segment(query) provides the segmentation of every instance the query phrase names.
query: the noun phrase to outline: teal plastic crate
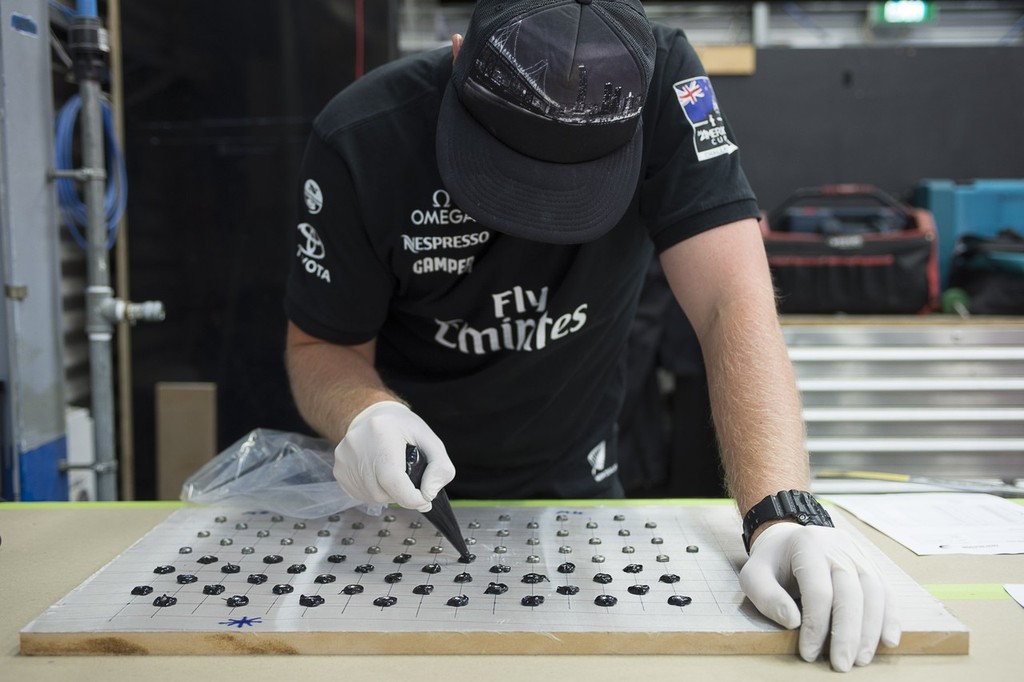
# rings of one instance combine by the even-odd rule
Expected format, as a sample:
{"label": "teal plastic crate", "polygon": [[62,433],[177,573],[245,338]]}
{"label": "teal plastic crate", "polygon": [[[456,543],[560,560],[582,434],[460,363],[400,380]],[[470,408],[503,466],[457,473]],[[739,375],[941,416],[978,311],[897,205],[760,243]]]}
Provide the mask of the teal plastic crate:
{"label": "teal plastic crate", "polygon": [[977,179],[966,181],[956,181],[948,179],[927,179],[919,182],[914,191],[913,204],[930,211],[934,217],[937,233],[940,285],[943,290],[947,287],[953,249],[961,236],[968,233],[984,236],[994,235],[1001,229],[1009,227],[1024,234],[1024,179]]}

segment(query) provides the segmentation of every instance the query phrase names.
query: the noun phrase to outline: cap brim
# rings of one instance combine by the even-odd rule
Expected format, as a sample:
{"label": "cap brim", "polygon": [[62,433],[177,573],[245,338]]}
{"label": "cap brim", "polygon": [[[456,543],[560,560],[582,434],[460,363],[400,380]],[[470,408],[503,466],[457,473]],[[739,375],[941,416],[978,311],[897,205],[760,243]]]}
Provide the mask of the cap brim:
{"label": "cap brim", "polygon": [[642,132],[640,124],[632,139],[614,152],[596,160],[575,164],[552,163],[525,156],[508,147],[484,129],[462,105],[450,82],[442,99],[436,145],[438,167],[446,188],[459,207],[483,226],[517,237],[554,244],[584,243],[600,237],[617,224],[632,201],[640,172],[642,155]]}

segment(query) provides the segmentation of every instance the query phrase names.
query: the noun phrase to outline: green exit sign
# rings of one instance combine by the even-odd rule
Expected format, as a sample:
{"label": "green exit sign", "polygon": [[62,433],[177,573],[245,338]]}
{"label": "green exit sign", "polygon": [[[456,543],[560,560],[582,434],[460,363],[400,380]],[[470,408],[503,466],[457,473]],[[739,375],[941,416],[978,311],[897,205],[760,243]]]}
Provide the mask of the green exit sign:
{"label": "green exit sign", "polygon": [[892,0],[887,2],[877,3],[872,7],[872,17],[877,24],[914,24],[927,22],[934,19],[936,10],[932,3],[921,0]]}

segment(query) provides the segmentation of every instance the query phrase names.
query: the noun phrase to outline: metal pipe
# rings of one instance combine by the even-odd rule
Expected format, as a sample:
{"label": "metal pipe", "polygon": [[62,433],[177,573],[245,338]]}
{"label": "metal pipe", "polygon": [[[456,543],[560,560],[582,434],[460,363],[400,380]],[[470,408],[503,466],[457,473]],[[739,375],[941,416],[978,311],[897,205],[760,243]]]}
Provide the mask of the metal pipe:
{"label": "metal pipe", "polygon": [[770,8],[767,2],[754,2],[752,8],[752,41],[755,47],[765,47],[769,45],[770,15]]}
{"label": "metal pipe", "polygon": [[[116,461],[115,442],[112,347],[112,325],[103,311],[114,295],[110,285],[106,217],[104,207],[104,182],[96,177],[85,182],[83,194],[86,206],[88,253],[87,259],[86,328],[89,337],[91,406],[94,423],[94,439],[97,470],[97,497],[101,500],[117,500],[116,467],[109,466]],[[99,82],[89,79],[79,81],[79,93],[82,99],[81,120],[81,151],[85,168],[105,168],[102,111]]]}
{"label": "metal pipe", "polygon": [[126,321],[132,325],[139,320],[159,321],[164,319],[163,303],[156,301],[135,303],[115,298],[110,280],[108,223],[104,198],[106,176],[104,124],[100,80],[104,72],[104,60],[109,51],[107,34],[95,12],[95,2],[79,2],[79,15],[74,18],[69,29],[69,47],[74,59],[74,70],[81,100],[80,119],[82,167],[76,173],[82,182],[86,214],[87,252],[86,330],[89,339],[91,408],[94,426],[95,460],[87,467],[95,471],[97,479],[97,498],[101,500],[118,500],[118,466],[115,436],[116,426],[114,399],[113,336],[115,325]]}
{"label": "metal pipe", "polygon": [[103,69],[103,59],[108,49],[105,31],[95,13],[95,4],[79,3],[80,12],[93,14],[75,16],[69,31],[69,47],[73,57],[81,104],[79,124],[81,136],[81,155],[84,169],[89,175],[83,182],[83,194],[86,211],[87,260],[86,329],[89,338],[91,411],[94,422],[94,441],[98,500],[117,500],[117,483],[114,416],[112,349],[112,326],[104,311],[113,295],[110,283],[107,222],[104,201],[106,167],[100,79]]}

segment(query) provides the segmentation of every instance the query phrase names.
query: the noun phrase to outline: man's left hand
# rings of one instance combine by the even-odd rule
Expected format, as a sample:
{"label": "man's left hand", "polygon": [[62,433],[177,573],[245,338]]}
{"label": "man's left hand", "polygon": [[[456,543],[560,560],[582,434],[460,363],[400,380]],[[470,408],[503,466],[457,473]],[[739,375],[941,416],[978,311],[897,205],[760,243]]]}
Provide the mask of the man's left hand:
{"label": "man's left hand", "polygon": [[[866,665],[871,662],[880,641],[887,647],[897,647],[901,633],[892,592],[872,562],[863,554],[849,535],[841,529],[782,522],[763,529],[752,545],[749,559],[740,572],[740,583],[744,592],[762,614],[787,628],[800,627],[799,652],[803,659],[814,662],[822,652],[830,634],[829,659],[834,670],[847,672],[855,665]],[[803,614],[791,594],[792,590],[801,600]]]}

